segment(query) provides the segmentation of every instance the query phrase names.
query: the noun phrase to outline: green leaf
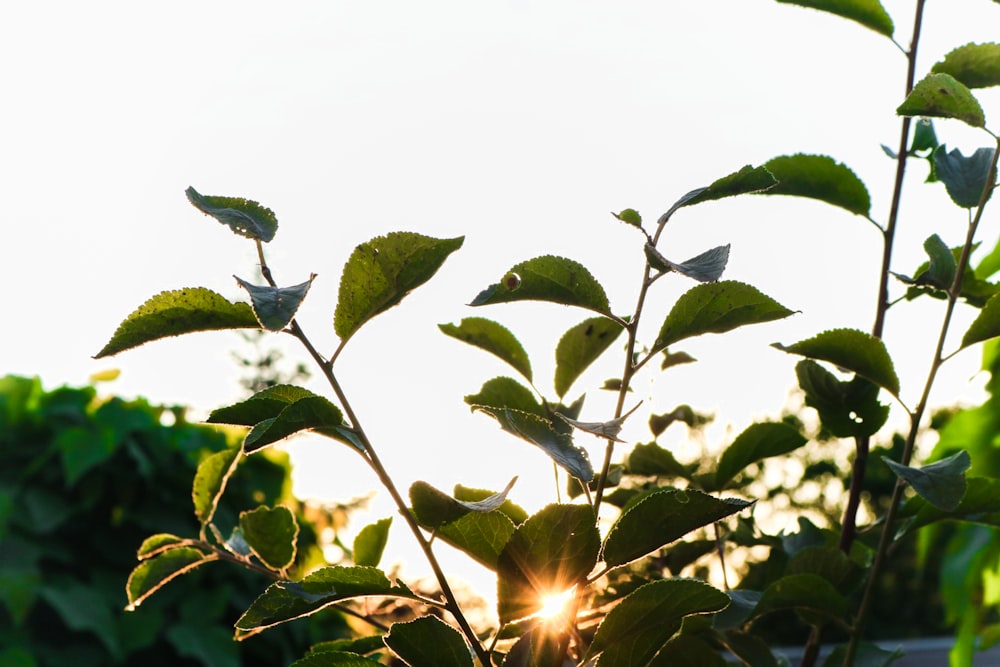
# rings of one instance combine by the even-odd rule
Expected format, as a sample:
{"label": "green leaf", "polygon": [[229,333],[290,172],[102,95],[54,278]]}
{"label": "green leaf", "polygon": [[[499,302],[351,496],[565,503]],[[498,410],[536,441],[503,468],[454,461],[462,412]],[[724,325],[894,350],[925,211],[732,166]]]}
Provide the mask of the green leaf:
{"label": "green leaf", "polygon": [[201,331],[246,328],[258,329],[259,325],[250,306],[244,303],[232,303],[213,291],[203,288],[186,288],[161,293],[151,298],[127,317],[119,326],[110,340],[94,358],[103,358],[157,339]]}
{"label": "green leaf", "polygon": [[611,527],[603,547],[602,558],[609,567],[620,566],[635,560],[680,538],[692,531],[738,512],[752,504],[751,502],[733,498],[719,499],[700,491],[671,489],[664,488],[651,492],[623,512]]}
{"label": "green leaf", "polygon": [[547,416],[545,409],[536,399],[532,391],[512,378],[504,377],[497,377],[486,381],[478,393],[465,396],[464,401],[474,409],[489,408],[502,410],[508,408],[537,415],[543,418]]}
{"label": "green leaf", "polygon": [[645,584],[632,592],[608,613],[598,629],[585,659],[602,654],[596,665],[646,665],[665,643],[679,630],[685,616],[717,612],[728,606],[731,600],[726,594],[703,582],[691,579],[664,579]]}
{"label": "green leaf", "polygon": [[778,0],[778,2],[816,9],[834,14],[856,22],[874,31],[891,38],[894,31],[892,19],[878,0]]}
{"label": "green leaf", "polygon": [[681,634],[674,637],[667,642],[649,665],[649,667],[727,667],[727,663],[718,650],[697,635]]}
{"label": "green leaf", "polygon": [[333,431],[343,425],[343,416],[340,410],[327,399],[303,388],[291,385],[277,385],[257,393],[249,399],[233,405],[213,411],[207,421],[211,423],[227,423],[253,427],[244,439],[243,451],[249,454],[300,431],[310,429],[332,437],[342,438],[334,435]]}
{"label": "green leaf", "polygon": [[914,132],[910,149],[911,153],[923,151],[933,151],[939,144],[934,127],[932,119],[928,118],[920,118],[913,124]]}
{"label": "green leaf", "polygon": [[185,547],[167,550],[161,554],[143,561],[131,572],[126,585],[128,600],[127,610],[133,611],[154,592],[173,579],[203,564],[217,559],[215,555],[205,553],[195,548]]}
{"label": "green leaf", "polygon": [[179,655],[193,662],[214,667],[241,667],[241,662],[239,650],[233,641],[231,631],[223,625],[206,623],[198,619],[171,623],[166,629],[165,634],[168,641],[176,650]]}
{"label": "green leaf", "polygon": [[540,610],[545,596],[564,592],[580,582],[595,566],[600,545],[600,539],[593,511],[588,505],[549,505],[528,519],[515,531],[498,559],[498,612],[501,624],[526,617]]}
{"label": "green leaf", "polygon": [[235,276],[239,285],[249,293],[256,318],[262,327],[271,331],[281,331],[290,323],[304,298],[317,274],[311,274],[309,280],[300,284],[289,287],[281,288],[268,286],[255,286]]}
{"label": "green leaf", "polygon": [[273,508],[262,506],[254,510],[242,512],[239,518],[239,524],[243,537],[255,555],[268,567],[275,570],[283,570],[294,563],[296,552],[296,544],[299,532],[299,527],[294,515],[288,508],[281,506]]}
{"label": "green leaf", "polygon": [[143,560],[167,550],[189,545],[189,541],[174,535],[165,533],[151,536],[145,539],[137,551],[137,559]]}
{"label": "green leaf", "polygon": [[834,585],[822,576],[815,574],[791,574],[783,577],[773,583],[765,589],[754,611],[754,615],[758,616],[784,609],[808,610],[841,619],[847,612],[848,601]]}
{"label": "green leaf", "polygon": [[966,491],[966,471],[972,466],[969,454],[963,450],[949,457],[920,468],[905,466],[886,457],[881,457],[897,476],[905,481],[922,497],[937,508],[947,511],[955,510],[959,505]]}
{"label": "green leaf", "polygon": [[469,513],[454,521],[442,525],[437,532],[438,537],[471,557],[489,569],[496,571],[499,556],[515,530],[515,525],[509,516],[501,511],[484,513]]}
{"label": "green leaf", "polygon": [[673,204],[669,210],[661,216],[658,221],[659,225],[665,224],[677,209],[682,207],[695,205],[704,202],[744,194],[760,192],[774,186],[777,181],[766,168],[746,165],[738,171],[714,181],[711,185],[690,191]]}
{"label": "green leaf", "polygon": [[121,660],[122,654],[115,619],[101,589],[78,581],[70,580],[44,586],[39,590],[39,594],[58,614],[63,623],[73,631],[93,633],[105,647],[115,661]]}
{"label": "green leaf", "polygon": [[518,410],[479,405],[473,405],[473,408],[483,411],[496,419],[502,429],[540,448],[560,466],[572,475],[584,482],[589,482],[595,475],[586,450],[574,445],[571,434],[556,430],[551,421],[535,414]]}
{"label": "green leaf", "polygon": [[957,148],[945,153],[945,148],[942,144],[933,154],[937,177],[944,184],[951,199],[959,206],[966,208],[973,208],[979,206],[984,188],[989,187],[990,191],[987,197],[991,196],[997,172],[991,171],[995,149],[986,147],[977,149],[971,156],[965,157]]}
{"label": "green leaf", "polygon": [[568,330],[561,338],[556,349],[555,389],[558,396],[563,397],[578,377],[605,351],[611,346],[625,329],[615,321],[602,317],[586,319]]}
{"label": "green leaf", "polygon": [[729,257],[730,245],[720,246],[713,248],[683,262],[675,263],[665,258],[650,242],[643,247],[646,257],[651,267],[659,271],[666,272],[675,271],[685,276],[701,282],[712,282],[718,280],[724,272]]}
{"label": "green leaf", "polygon": [[900,512],[900,517],[912,517],[904,529],[911,531],[937,521],[948,520],[960,520],[995,526],[1000,526],[1000,480],[991,478],[977,477],[967,477],[966,482],[966,490],[958,506],[951,510],[944,510],[934,506],[921,496],[912,497],[905,502]]}
{"label": "green leaf", "polygon": [[393,232],[357,246],[344,267],[334,319],[335,332],[345,342],[367,321],[401,302],[406,295],[430,279],[450,254],[462,246],[465,237],[438,239],[410,232]]}
{"label": "green leaf", "polygon": [[392,625],[390,631],[384,638],[385,644],[411,667],[473,667],[473,659],[469,647],[458,631],[434,616],[425,616],[409,622],[397,622]]}
{"label": "green leaf", "polygon": [[477,501],[465,501],[454,498],[423,481],[418,481],[411,485],[409,493],[415,516],[421,524],[435,530],[444,524],[453,522],[471,512],[485,513],[498,510],[506,502],[506,498],[518,478],[514,476],[504,490]]}
{"label": "green leaf", "polygon": [[97,432],[93,429],[81,426],[67,428],[58,433],[54,440],[55,449],[59,452],[64,476],[68,485],[73,487],[84,474],[111,459],[121,442],[111,430],[102,429]]}
{"label": "green leaf", "polygon": [[203,526],[211,522],[220,499],[230,476],[236,467],[242,450],[238,447],[232,447],[211,455],[199,463],[192,488],[192,498],[196,517]]}
{"label": "green leaf", "polygon": [[969,327],[962,339],[962,349],[977,343],[1000,336],[1000,292],[988,299],[979,314]]}
{"label": "green leaf", "polygon": [[355,653],[338,651],[323,651],[308,655],[292,663],[289,667],[370,667],[373,665],[382,665],[382,663],[376,660],[369,659]]}
{"label": "green leaf", "polygon": [[503,658],[502,667],[565,667],[571,663],[566,661],[563,642],[566,636],[565,626],[560,624],[560,619],[557,617],[552,619],[546,619],[534,625],[528,632],[524,632]]}
{"label": "green leaf", "polygon": [[613,216],[620,221],[638,228],[642,230],[642,219],[640,214],[635,209],[623,209],[620,213],[611,212]]}
{"label": "green leaf", "polygon": [[392,585],[382,571],[372,567],[355,567],[331,566],[315,571],[298,582],[279,582],[272,584],[251,605],[236,623],[236,628],[243,633],[242,637],[258,632],[269,627],[315,613],[321,609],[342,600],[367,596],[414,598],[413,593],[406,588]]}
{"label": "green leaf", "polygon": [[928,284],[941,289],[949,290],[954,282],[957,269],[957,264],[951,249],[935,234],[927,238],[923,246],[929,257],[929,263],[927,272],[921,276],[916,277],[918,282],[923,278]]}
{"label": "green leaf", "polygon": [[508,329],[493,321],[485,318],[474,317],[472,318],[463,318],[458,326],[451,324],[439,324],[439,329],[445,334],[491,353],[510,365],[531,382],[532,372],[530,362],[527,354],[520,342]]}
{"label": "green leaf", "polygon": [[229,227],[236,234],[265,242],[272,241],[278,225],[274,212],[254,201],[236,197],[210,196],[201,195],[192,187],[188,187],[185,193],[191,204],[201,211]]}
{"label": "green leaf", "polygon": [[589,309],[605,315],[610,314],[610,307],[605,290],[584,266],[572,260],[549,255],[528,260],[512,267],[499,282],[486,288],[469,305],[478,306],[526,300],[546,301]]}
{"label": "green leaf", "polygon": [[786,346],[776,343],[772,346],[786,352],[832,363],[844,370],[856,373],[884,388],[894,395],[899,393],[899,381],[883,341],[859,330],[842,328],[825,331],[811,338]]}
{"label": "green leaf", "polygon": [[981,128],[985,126],[985,119],[983,111],[978,101],[967,87],[947,73],[930,74],[916,84],[906,99],[897,109],[897,113],[904,116],[926,116],[958,119],[972,126]]}
{"label": "green leaf", "polygon": [[868,216],[870,211],[871,203],[867,188],[851,169],[828,156],[822,155],[797,154],[775,157],[764,165],[774,176],[779,183],[761,194],[770,195],[788,195],[810,198],[843,208],[857,215]]}
{"label": "green leaf", "polygon": [[943,60],[937,63],[932,67],[931,72],[949,74],[968,88],[979,88],[1000,85],[1000,44],[996,43],[977,44],[971,43],[955,49],[948,53]]}
{"label": "green leaf", "polygon": [[[469,503],[474,503],[480,501],[489,500],[499,495],[490,490],[466,487],[460,484],[456,484],[454,491],[454,499]],[[504,514],[516,524],[520,524],[529,517],[528,513],[520,506],[507,499],[494,509]],[[516,477],[509,484],[507,489],[503,492],[505,495],[517,478]]]}
{"label": "green leaf", "polygon": [[651,352],[655,353],[681,340],[707,333],[722,333],[745,325],[770,321],[786,317],[793,312],[751,286],[735,281],[723,281],[715,283],[706,283],[697,285],[680,296],[665,319]]}
{"label": "green leaf", "polygon": [[363,566],[377,566],[381,559],[388,539],[389,528],[392,522],[392,516],[377,521],[362,528],[354,539],[353,546],[353,559],[356,565]]}
{"label": "green leaf", "polygon": [[726,449],[722,454],[717,467],[714,488],[721,490],[747,466],[763,459],[788,453],[804,445],[808,440],[800,434],[798,430],[784,423],[753,423],[739,435]]}
{"label": "green leaf", "polygon": [[838,438],[873,436],[888,419],[889,407],[878,402],[879,387],[863,377],[855,376],[850,381],[841,381],[832,373],[816,362],[806,359],[796,364],[796,375],[805,394],[805,404],[817,410],[824,428]]}
{"label": "green leaf", "polygon": [[685,466],[678,461],[670,451],[662,448],[655,443],[637,444],[627,458],[627,469],[630,474],[637,475],[647,475],[689,478],[690,472]]}

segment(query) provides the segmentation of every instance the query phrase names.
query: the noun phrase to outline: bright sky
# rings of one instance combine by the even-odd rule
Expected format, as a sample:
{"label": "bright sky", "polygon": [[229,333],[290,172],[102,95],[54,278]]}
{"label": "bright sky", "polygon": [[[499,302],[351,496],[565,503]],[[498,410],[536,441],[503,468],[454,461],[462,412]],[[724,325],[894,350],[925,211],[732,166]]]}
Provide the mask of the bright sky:
{"label": "bright sky", "polygon": [[[566,255],[590,267],[620,313],[632,311],[642,264],[642,237],[608,214],[631,206],[653,221],[685,192],[749,164],[792,152],[826,153],[851,166],[870,187],[876,220],[887,215],[893,167],[878,144],[896,145],[905,60],[889,40],[848,21],[768,0],[492,2],[391,2],[9,2],[0,12],[0,85],[0,176],[4,230],[0,276],[8,288],[0,372],[40,375],[47,386],[84,383],[94,371],[122,369],[109,391],[194,406],[201,413],[240,398],[234,334],[209,333],[153,344],[109,360],[92,360],[123,318],[150,296],[165,289],[202,285],[242,300],[232,274],[254,278],[254,246],[190,207],[183,189],[254,199],[275,210],[281,226],[267,253],[278,283],[290,285],[319,274],[298,318],[322,351],[335,349],[332,318],[341,267],[355,244],[396,229],[467,240],[432,281],[360,331],[339,360],[339,374],[363,421],[404,490],[414,480],[497,488],[519,473],[514,499],[534,507],[551,499],[551,467],[542,454],[502,433],[488,417],[470,414],[461,398],[508,369],[487,355],[440,334],[435,325],[481,315],[506,323],[528,347],[542,391],[551,392],[552,349],[563,332],[589,314],[551,305],[516,304],[476,310],[464,305],[518,261],[545,254]],[[660,249],[678,261],[717,245],[733,244],[727,278],[746,281],[801,314],[786,320],[692,341],[681,347],[702,360],[636,387],[647,408],[663,413],[684,402],[719,413],[718,439],[782,408],[797,360],[767,346],[797,341],[834,326],[871,327],[880,247],[870,223],[817,203],[790,199],[743,197],[684,210],[675,217]],[[950,204],[941,186],[923,186],[924,167],[912,164],[896,271],[910,273],[921,260],[921,241],[935,231],[954,246],[964,235],[964,214]],[[928,3],[919,72],[960,44],[998,39],[1000,7],[986,0]],[[336,500],[360,493],[375,483],[359,461],[339,446],[310,439],[297,445],[300,492]],[[919,393],[940,311],[932,304],[914,304],[892,311],[887,335],[910,403]],[[966,352],[944,371],[939,402],[976,393],[977,353]],[[968,153],[988,141],[958,122],[941,122],[939,139]],[[677,279],[649,306],[647,343],[677,295],[692,285]],[[900,43],[908,43],[911,1],[888,0]],[[574,395],[618,373],[620,361],[611,358],[581,378]],[[610,419],[610,395],[591,391],[582,420]],[[990,117],[1000,118],[1000,98],[995,90],[978,93]],[[631,437],[648,439],[644,416],[635,417]],[[682,429],[670,430],[660,444],[681,447]],[[984,242],[994,244],[998,225],[986,223]],[[597,461],[601,446],[582,440]],[[276,336],[291,358],[299,351]]]}

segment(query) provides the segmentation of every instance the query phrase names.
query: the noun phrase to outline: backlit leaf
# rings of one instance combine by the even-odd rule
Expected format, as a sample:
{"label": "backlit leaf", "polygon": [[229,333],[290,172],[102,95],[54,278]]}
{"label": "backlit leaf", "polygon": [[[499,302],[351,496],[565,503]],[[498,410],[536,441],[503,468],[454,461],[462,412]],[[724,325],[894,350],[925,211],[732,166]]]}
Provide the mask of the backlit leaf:
{"label": "backlit leaf", "polygon": [[788,346],[776,343],[772,346],[786,352],[832,363],[843,369],[865,377],[895,395],[899,393],[899,381],[885,346],[881,340],[858,330],[842,328],[825,331],[813,337]]}
{"label": "backlit leaf", "polygon": [[722,489],[747,466],[763,459],[788,453],[802,446],[808,441],[797,429],[780,422],[752,424],[739,435],[722,453],[716,470],[715,489]]}
{"label": "backlit leaf", "polygon": [[836,618],[842,618],[849,608],[847,600],[837,587],[825,578],[816,574],[791,574],[783,577],[773,583],[765,589],[754,611],[754,615],[758,616],[780,610],[787,609],[808,610]]}
{"label": "backlit leaf", "polygon": [[972,466],[968,452],[960,451],[954,455],[919,468],[905,466],[886,457],[882,458],[898,477],[904,480],[922,497],[937,508],[947,511],[956,510],[966,491],[966,471]]}
{"label": "backlit leaf", "polygon": [[611,440],[618,442],[626,442],[618,438],[618,436],[624,423],[627,419],[642,404],[639,403],[625,414],[619,417],[603,422],[583,422],[572,419],[556,411],[556,415],[574,428],[598,437]]}
{"label": "backlit leaf", "polygon": [[274,212],[254,201],[236,197],[212,196],[202,195],[190,186],[185,192],[191,204],[203,212],[229,227],[236,234],[266,242],[272,240],[276,232],[278,224]]}
{"label": "backlit leaf", "polygon": [[898,114],[906,116],[926,116],[958,119],[974,127],[985,127],[985,119],[983,111],[979,103],[968,88],[948,73],[930,74],[916,84],[906,99],[897,109]]}
{"label": "backlit leaf", "polygon": [[250,454],[303,430],[316,430],[321,431],[336,428],[342,424],[342,412],[324,397],[315,396],[300,399],[284,408],[276,418],[262,420],[252,428],[244,440],[243,449],[245,453]]}
{"label": "backlit leaf", "polygon": [[778,2],[816,9],[834,14],[856,22],[881,34],[891,38],[894,31],[892,19],[878,0],[778,0]]}
{"label": "backlit leaf", "polygon": [[879,387],[865,378],[855,375],[851,380],[843,381],[814,361],[805,358],[796,365],[796,375],[805,394],[805,404],[817,410],[824,428],[837,437],[860,437],[874,435],[888,419],[889,407],[878,402]]}
{"label": "backlit leaf", "polygon": [[600,545],[600,538],[592,508],[584,505],[549,505],[528,519],[518,527],[501,553],[498,562],[498,612],[500,621],[504,623],[526,617],[540,610],[545,596],[564,592],[580,582],[595,566]]}
{"label": "backlit leaf", "polygon": [[[495,492],[486,489],[482,489],[466,487],[460,484],[455,484],[453,497],[457,500],[470,503],[491,499],[497,495]],[[506,499],[495,509],[504,514],[516,524],[522,523],[529,515],[524,509],[509,499]],[[518,478],[514,477],[507,487],[502,493],[506,495],[511,488],[514,482]]]}
{"label": "backlit leaf", "polygon": [[280,506],[273,508],[262,506],[254,510],[242,512],[239,518],[239,524],[242,536],[253,552],[265,565],[274,570],[283,570],[294,563],[296,552],[296,544],[299,532],[299,527],[294,515],[288,508]]}
{"label": "backlit leaf", "polygon": [[789,195],[810,198],[843,208],[855,214],[865,216],[869,214],[871,203],[869,194],[865,185],[850,168],[825,155],[796,154],[776,157],[767,162],[765,166],[774,176],[779,183],[761,194],[770,195]]}
{"label": "backlit leaf", "polygon": [[636,445],[630,454],[627,461],[627,469],[630,474],[689,478],[691,472],[677,460],[671,452],[654,443]]}
{"label": "backlit leaf", "polygon": [[544,418],[546,413],[544,408],[535,397],[532,391],[512,378],[504,377],[497,377],[486,381],[478,393],[465,396],[464,401],[475,409],[479,407],[487,407],[497,409],[509,408],[538,415]]}
{"label": "backlit leaf", "polygon": [[291,322],[317,274],[312,274],[309,280],[303,283],[289,287],[281,288],[266,286],[256,286],[236,277],[238,284],[246,290],[250,296],[254,312],[261,326],[271,331],[281,331]]}
{"label": "backlit leaf", "polygon": [[627,596],[609,612],[599,627],[586,657],[602,654],[596,665],[645,665],[680,628],[685,616],[717,612],[728,606],[731,600],[726,594],[703,582],[691,579],[664,579],[642,585]]}
{"label": "backlit leaf", "polygon": [[216,555],[204,553],[190,546],[168,550],[156,556],[142,561],[131,573],[126,584],[126,590],[129,602],[127,610],[132,611],[154,592],[173,579],[203,564],[217,559]]}
{"label": "backlit leaf", "polygon": [[602,558],[608,566],[624,565],[674,541],[694,530],[736,513],[753,503],[735,498],[719,499],[697,490],[661,489],[650,493],[623,512],[611,527],[603,547]]}
{"label": "backlit leaf", "polygon": [[597,317],[586,320],[568,330],[561,338],[556,348],[555,390],[558,396],[563,397],[575,381],[592,363],[618,339],[624,328],[616,322],[604,317]]}
{"label": "backlit leaf", "polygon": [[776,181],[769,171],[763,167],[754,167],[746,165],[738,171],[714,181],[711,185],[690,191],[673,204],[669,210],[660,217],[658,224],[664,224],[680,207],[691,206],[704,202],[743,194],[759,192],[774,186]]}
{"label": "backlit leaf", "polygon": [[192,488],[192,497],[196,516],[202,525],[209,523],[213,518],[218,502],[229,478],[236,466],[242,450],[236,446],[211,455],[199,463]]}
{"label": "backlit leaf", "polygon": [[170,549],[189,545],[190,541],[171,534],[156,534],[145,539],[137,551],[137,559],[143,560],[157,554]]}
{"label": "backlit leaf", "polygon": [[948,53],[943,60],[935,64],[931,71],[935,73],[945,73],[950,75],[970,89],[1000,85],[1000,44],[996,43],[977,44],[971,43],[955,49]]}
{"label": "backlit leaf", "polygon": [[414,513],[421,525],[435,529],[447,523],[453,522],[471,512],[485,513],[500,509],[517,479],[513,477],[504,490],[477,501],[465,501],[454,498],[423,481],[418,481],[411,485],[409,493]]}
{"label": "backlit leaf", "polygon": [[462,319],[459,325],[447,324],[438,325],[440,330],[447,335],[490,352],[516,369],[528,380],[532,380],[532,372],[530,362],[527,354],[520,342],[508,329],[493,321],[485,318],[474,317]]}
{"label": "backlit leaf", "polygon": [[335,333],[343,340],[347,340],[367,321],[401,302],[406,295],[432,277],[450,254],[462,246],[465,237],[438,239],[410,232],[393,232],[357,246],[347,261],[342,274],[334,320]]}
{"label": "backlit leaf", "polygon": [[589,309],[604,314],[610,314],[609,302],[604,289],[584,266],[570,259],[550,255],[535,258],[518,264],[511,268],[498,283],[491,285],[477,295],[470,305],[477,306],[526,300],[546,301]]}
{"label": "backlit leaf", "polygon": [[751,286],[735,281],[721,281],[714,283],[705,283],[697,285],[683,294],[676,302],[664,322],[651,351],[655,353],[681,340],[707,333],[722,333],[744,325],[770,321],[786,317],[793,312]]}
{"label": "backlit leaf", "polygon": [[110,340],[94,358],[106,357],[154,340],[200,331],[247,328],[258,329],[259,325],[250,306],[244,303],[232,303],[217,293],[204,288],[186,288],[161,293],[151,298],[127,317],[119,326]]}
{"label": "backlit leaf", "polygon": [[633,209],[625,209],[620,212],[611,214],[618,220],[641,229],[642,227],[642,219],[640,214]]}
{"label": "backlit leaf", "polygon": [[369,667],[383,665],[378,661],[367,658],[352,652],[334,651],[321,651],[306,656],[293,662],[289,667]]}
{"label": "backlit leaf", "polygon": [[392,517],[386,517],[366,526],[360,530],[353,542],[352,556],[356,565],[363,566],[377,566],[381,560],[388,538],[389,529],[392,522]]}
{"label": "backlit leaf", "polygon": [[470,649],[461,634],[454,628],[433,616],[423,616],[412,621],[394,623],[384,639],[386,645],[411,667],[473,667],[473,659]]}
{"label": "backlit leaf", "polygon": [[515,524],[508,515],[500,511],[484,513],[471,512],[454,521],[444,524],[438,529],[437,536],[449,544],[464,552],[489,569],[496,570],[499,555],[509,540],[515,529]]}
{"label": "backlit leaf", "polygon": [[904,526],[904,530],[913,530],[937,521],[946,520],[957,520],[981,523],[994,526],[1000,526],[1000,480],[991,478],[977,477],[967,477],[966,482],[966,489],[958,506],[950,510],[946,510],[936,507],[920,496],[912,497],[905,502],[900,512],[900,517],[911,517],[910,521]]}
{"label": "backlit leaf", "polygon": [[962,341],[963,349],[976,343],[1000,336],[1000,294],[995,294],[986,301],[981,311],[964,335]]}
{"label": "backlit leaf", "polygon": [[996,173],[991,171],[995,149],[985,147],[977,149],[971,156],[965,157],[957,148],[945,153],[945,147],[941,146],[933,154],[938,179],[944,184],[949,195],[956,204],[965,208],[972,208],[978,206],[985,187],[990,186],[989,198],[996,179]]}

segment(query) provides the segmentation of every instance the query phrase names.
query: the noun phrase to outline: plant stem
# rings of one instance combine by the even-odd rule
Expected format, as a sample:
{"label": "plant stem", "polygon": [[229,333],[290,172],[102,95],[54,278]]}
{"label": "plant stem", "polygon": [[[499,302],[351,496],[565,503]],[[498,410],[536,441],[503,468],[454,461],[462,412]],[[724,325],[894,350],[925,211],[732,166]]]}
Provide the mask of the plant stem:
{"label": "plant stem", "polygon": [[[910,426],[900,463],[907,467],[911,462],[922,418],[926,409],[932,387],[944,359],[943,350],[955,306],[960,295],[965,272],[967,268],[977,230],[987,201],[994,184],[988,181],[980,197],[974,219],[969,223],[965,242],[958,262],[955,276],[948,292],[945,312],[931,365],[922,395],[910,418]],[[894,538],[894,526],[906,484],[902,479],[897,479],[885,517],[877,548],[845,656],[844,666],[848,667],[852,664],[870,607],[876,581],[887,558],[888,550]],[[988,173],[995,174],[1000,156],[1000,141],[998,141]]]}

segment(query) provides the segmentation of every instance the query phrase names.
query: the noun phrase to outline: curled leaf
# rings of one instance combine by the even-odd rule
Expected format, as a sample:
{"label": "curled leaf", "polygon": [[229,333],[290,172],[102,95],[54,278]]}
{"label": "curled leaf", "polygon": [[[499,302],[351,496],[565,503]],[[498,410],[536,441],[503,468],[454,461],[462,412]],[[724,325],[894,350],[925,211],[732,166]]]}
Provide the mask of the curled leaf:
{"label": "curled leaf", "polygon": [[554,412],[558,417],[575,428],[602,438],[604,438],[618,442],[626,442],[617,437],[626,419],[640,407],[641,401],[627,413],[617,418],[604,422],[582,422],[571,419],[559,412]]}
{"label": "curled leaf", "polygon": [[201,195],[192,186],[185,191],[190,203],[203,212],[229,227],[236,234],[265,242],[272,240],[276,232],[278,224],[274,212],[254,201],[235,197],[211,196]]}

